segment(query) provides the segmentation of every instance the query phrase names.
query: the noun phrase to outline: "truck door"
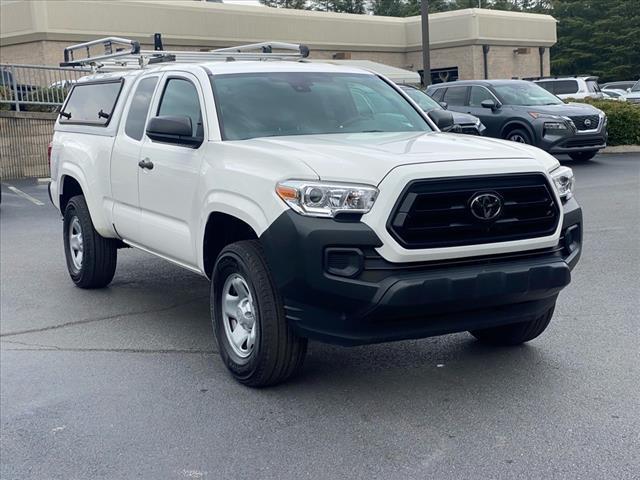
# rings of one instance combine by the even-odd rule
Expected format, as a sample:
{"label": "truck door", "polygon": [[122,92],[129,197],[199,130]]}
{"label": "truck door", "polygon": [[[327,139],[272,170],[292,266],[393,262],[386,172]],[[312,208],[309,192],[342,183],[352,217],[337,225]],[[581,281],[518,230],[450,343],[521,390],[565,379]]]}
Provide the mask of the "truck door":
{"label": "truck door", "polygon": [[143,142],[145,126],[155,89],[158,83],[159,76],[155,75],[142,78],[135,87],[124,112],[124,120],[121,124],[115,141],[111,157],[111,188],[113,200],[113,220],[116,231],[125,240],[138,242],[140,232],[140,212],[138,194],[139,157]]}
{"label": "truck door", "polygon": [[146,135],[140,153],[138,167],[138,186],[141,220],[140,225],[139,246],[190,267],[197,267],[195,240],[201,205],[196,200],[205,145],[202,141],[206,138],[206,123],[203,116],[204,99],[201,85],[196,77],[188,73],[172,72],[162,79],[158,92],[162,92],[154,103],[149,121],[154,117],[186,117],[190,119],[192,130],[192,139],[201,139],[200,145],[193,146],[177,142],[152,140]]}

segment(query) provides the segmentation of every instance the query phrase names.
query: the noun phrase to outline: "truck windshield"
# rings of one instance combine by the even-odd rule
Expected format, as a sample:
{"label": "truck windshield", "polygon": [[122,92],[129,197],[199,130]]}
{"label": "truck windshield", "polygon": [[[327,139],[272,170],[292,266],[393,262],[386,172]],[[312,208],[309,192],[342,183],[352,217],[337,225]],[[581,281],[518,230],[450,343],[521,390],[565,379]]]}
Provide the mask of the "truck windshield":
{"label": "truck windshield", "polygon": [[318,134],[381,132],[432,131],[427,122],[397,91],[375,75],[365,74],[298,72],[276,72],[211,75],[211,81],[216,101],[223,140],[241,140],[260,137]]}
{"label": "truck windshield", "polygon": [[517,82],[505,84],[499,84],[492,86],[500,101],[506,105],[529,106],[554,105],[564,103],[560,99],[535,83],[522,81],[523,82]]}

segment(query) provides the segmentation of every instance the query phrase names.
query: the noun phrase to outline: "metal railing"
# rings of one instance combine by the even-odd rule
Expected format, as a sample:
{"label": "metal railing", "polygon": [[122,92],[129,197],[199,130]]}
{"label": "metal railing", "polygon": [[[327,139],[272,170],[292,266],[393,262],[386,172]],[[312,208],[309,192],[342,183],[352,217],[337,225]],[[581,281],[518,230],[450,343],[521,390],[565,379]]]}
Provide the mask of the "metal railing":
{"label": "metal railing", "polygon": [[9,64],[0,63],[0,110],[52,112],[58,111],[72,85],[80,78],[92,72],[89,68],[68,68],[33,65]]}

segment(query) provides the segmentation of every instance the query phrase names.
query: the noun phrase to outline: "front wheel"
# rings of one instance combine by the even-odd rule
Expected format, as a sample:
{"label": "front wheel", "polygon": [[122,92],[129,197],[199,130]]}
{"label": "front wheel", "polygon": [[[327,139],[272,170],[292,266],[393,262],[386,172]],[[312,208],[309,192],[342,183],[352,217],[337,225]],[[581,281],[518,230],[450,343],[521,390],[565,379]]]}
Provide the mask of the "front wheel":
{"label": "front wheel", "polygon": [[570,158],[575,161],[586,161],[590,160],[595,157],[595,156],[598,152],[598,150],[594,150],[596,151],[585,151],[579,152],[569,153]]}
{"label": "front wheel", "polygon": [[481,342],[496,345],[510,346],[517,345],[530,341],[542,334],[549,324],[554,312],[555,304],[543,314],[537,318],[531,321],[484,329],[469,331],[473,336]]}
{"label": "front wheel", "polygon": [[71,278],[77,287],[88,289],[106,287],[114,277],[117,261],[117,246],[115,240],[102,237],[95,229],[84,197],[80,195],[71,198],[65,208],[63,222],[63,233],[64,245],[67,267]]}
{"label": "front wheel", "polygon": [[213,273],[211,285],[211,311],[213,326],[221,357],[226,366],[237,381],[250,387],[263,387],[283,382],[300,370],[306,354],[307,340],[296,335],[286,321],[283,303],[271,276],[261,245],[257,240],[236,242],[224,248],[218,257]]}
{"label": "front wheel", "polygon": [[531,145],[532,141],[530,136],[526,130],[522,129],[514,129],[509,132],[505,137],[506,139],[514,142],[527,144]]}

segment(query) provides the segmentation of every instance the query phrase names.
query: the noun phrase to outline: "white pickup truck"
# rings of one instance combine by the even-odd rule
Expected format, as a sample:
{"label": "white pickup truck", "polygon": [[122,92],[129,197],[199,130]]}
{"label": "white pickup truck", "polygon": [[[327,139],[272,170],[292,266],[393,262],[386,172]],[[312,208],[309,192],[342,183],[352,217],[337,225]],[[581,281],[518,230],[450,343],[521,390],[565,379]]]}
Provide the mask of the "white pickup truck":
{"label": "white pickup truck", "polygon": [[50,149],[52,201],[63,216],[63,239],[70,278],[81,288],[107,287],[115,275],[118,248],[136,247],[211,279],[211,315],[221,357],[235,378],[248,386],[264,386],[284,381],[301,368],[309,339],[352,345],[416,338],[466,331],[485,343],[515,345],[539,336],[550,322],[559,291],[567,285],[582,248],[582,213],[572,194],[573,173],[541,149],[506,141],[443,133],[404,92],[382,76],[358,69],[325,64],[272,59],[249,61],[198,60],[191,63],[165,62],[137,69],[93,74],[75,84],[61,110]]}

